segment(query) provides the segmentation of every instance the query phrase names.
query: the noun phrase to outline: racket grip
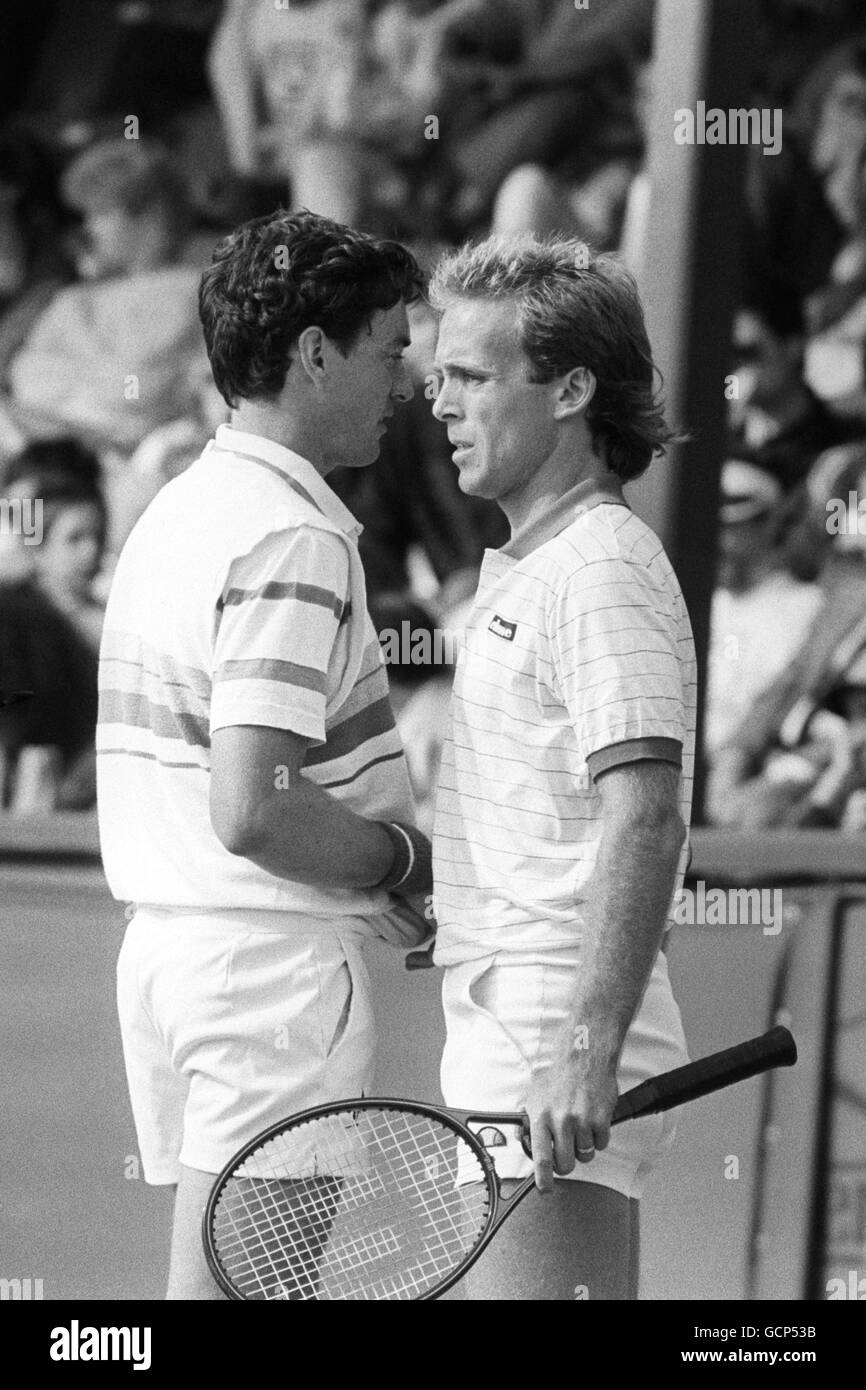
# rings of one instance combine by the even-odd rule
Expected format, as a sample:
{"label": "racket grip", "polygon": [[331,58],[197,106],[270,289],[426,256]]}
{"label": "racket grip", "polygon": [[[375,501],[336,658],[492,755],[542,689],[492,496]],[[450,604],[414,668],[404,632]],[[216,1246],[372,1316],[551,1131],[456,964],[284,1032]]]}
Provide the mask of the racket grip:
{"label": "racket grip", "polygon": [[5,708],[28,700],[34,697],[34,692],[30,691],[13,691],[9,692],[0,692],[0,708]]}
{"label": "racket grip", "polygon": [[718,1052],[642,1083],[620,1096],[614,1111],[611,1123],[664,1111],[776,1067],[793,1065],[797,1059],[797,1049],[791,1033],[784,1026],[776,1026],[764,1034],[735,1046]]}

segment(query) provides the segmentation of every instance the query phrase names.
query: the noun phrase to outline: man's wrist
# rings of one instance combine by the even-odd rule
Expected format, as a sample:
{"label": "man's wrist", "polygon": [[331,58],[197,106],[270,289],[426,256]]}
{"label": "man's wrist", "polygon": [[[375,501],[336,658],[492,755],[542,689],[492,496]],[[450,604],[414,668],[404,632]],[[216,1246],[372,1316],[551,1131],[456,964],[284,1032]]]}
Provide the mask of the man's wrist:
{"label": "man's wrist", "polygon": [[562,1051],[573,1059],[580,1058],[587,1063],[604,1066],[619,1059],[630,1022],[624,1020],[619,1009],[612,1006],[603,1010],[596,1004],[583,1008],[577,1007],[572,1012],[571,1021],[562,1039]]}
{"label": "man's wrist", "polygon": [[432,849],[428,837],[415,827],[401,822],[379,821],[391,842],[394,853],[393,861],[388,871],[376,886],[404,897],[430,893],[432,889]]}

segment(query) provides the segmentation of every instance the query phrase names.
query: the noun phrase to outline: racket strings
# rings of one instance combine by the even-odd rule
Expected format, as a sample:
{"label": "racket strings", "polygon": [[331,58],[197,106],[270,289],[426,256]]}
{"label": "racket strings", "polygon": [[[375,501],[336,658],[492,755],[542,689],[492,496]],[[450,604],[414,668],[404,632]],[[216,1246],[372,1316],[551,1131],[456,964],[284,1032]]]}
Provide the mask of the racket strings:
{"label": "racket strings", "polygon": [[396,1110],[364,1109],[325,1116],[286,1130],[257,1149],[224,1184],[212,1218],[212,1243],[224,1272],[244,1298],[302,1300],[413,1299],[443,1281],[469,1253],[486,1227],[491,1202],[486,1173],[476,1154],[458,1132],[429,1115]]}
{"label": "racket strings", "polygon": [[[247,1251],[238,1262],[237,1251],[223,1253],[226,1260],[234,1259],[236,1281],[245,1274],[253,1279],[259,1291],[257,1296],[299,1298],[396,1297],[402,1287],[407,1298],[427,1280],[444,1276],[452,1267],[450,1258],[417,1257],[411,1278],[398,1271],[393,1275],[391,1285],[378,1292],[370,1287],[370,1268],[380,1267],[383,1259],[400,1257],[404,1247],[405,1233],[394,1226],[348,1239],[344,1234],[337,1247],[329,1250],[325,1269],[322,1268],[322,1235],[315,1232],[315,1244],[308,1232],[300,1233],[284,1223],[279,1231],[269,1219],[268,1225],[277,1235],[276,1241],[260,1241],[258,1229],[237,1231],[247,1247],[251,1237],[259,1244],[252,1258]],[[320,1289],[321,1275],[336,1272],[345,1277],[342,1282]],[[465,1247],[461,1241],[453,1251],[453,1259],[459,1260]],[[262,1276],[262,1263],[271,1279]]]}
{"label": "racket strings", "polygon": [[[333,1199],[326,1206],[316,1200],[311,1204],[315,1228],[303,1229],[296,1210],[288,1223],[285,1219],[284,1193],[280,1193],[278,1203],[258,1200],[255,1205],[255,1220],[242,1228],[234,1222],[242,1262],[259,1287],[261,1296],[290,1297],[409,1297],[426,1283],[444,1277],[472,1244],[459,1229],[449,1241],[447,1232],[438,1231],[440,1250],[418,1252],[412,1278],[402,1275],[378,1293],[368,1288],[370,1270],[389,1256],[405,1259],[407,1229],[404,1212],[400,1222],[389,1221],[391,1212],[376,1212],[377,1230],[343,1231],[339,1242],[335,1240],[328,1252],[327,1267],[347,1277],[361,1274],[355,1288],[339,1287],[319,1292],[323,1231],[322,1220],[329,1223],[334,1209]],[[262,1257],[277,1277],[269,1294],[267,1281],[261,1277]],[[237,1257],[239,1250],[225,1248],[224,1258]],[[257,1247],[252,1258],[247,1248],[251,1237]],[[358,1192],[350,1194],[354,1207],[358,1205]]]}

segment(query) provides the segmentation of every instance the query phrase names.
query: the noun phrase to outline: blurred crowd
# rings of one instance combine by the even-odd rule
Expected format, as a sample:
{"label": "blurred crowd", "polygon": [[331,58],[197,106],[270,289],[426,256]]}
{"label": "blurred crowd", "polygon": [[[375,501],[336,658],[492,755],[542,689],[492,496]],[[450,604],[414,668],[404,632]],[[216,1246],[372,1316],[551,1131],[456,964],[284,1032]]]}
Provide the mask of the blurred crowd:
{"label": "blurred crowd", "polygon": [[[407,242],[428,265],[444,247],[483,232],[566,231],[622,256],[640,280],[652,192],[643,159],[652,94],[653,0],[594,0],[585,8],[558,0],[184,0],[173,4],[83,0],[77,6],[37,5],[42,27],[0,129],[0,656],[0,692],[34,692],[0,710],[0,807],[18,812],[91,808],[99,624],[115,558],[140,513],[163,485],[195,459],[228,410],[211,382],[197,315],[197,281],[215,243],[233,224],[279,205],[310,209]],[[731,343],[727,458],[722,471],[720,545],[706,697],[707,818],[729,826],[822,825],[866,829],[866,22],[857,0],[760,0],[752,104],[784,110],[782,153],[771,159],[749,149],[745,272]],[[329,478],[360,521],[371,608],[379,632],[459,631],[484,549],[507,539],[498,508],[459,493],[443,427],[432,418],[427,382],[436,326],[422,304],[411,309],[416,397],[397,414],[374,469]],[[424,823],[428,826],[450,680],[448,664],[417,665],[405,640],[390,659],[394,698]],[[39,501],[40,543],[2,520]]]}

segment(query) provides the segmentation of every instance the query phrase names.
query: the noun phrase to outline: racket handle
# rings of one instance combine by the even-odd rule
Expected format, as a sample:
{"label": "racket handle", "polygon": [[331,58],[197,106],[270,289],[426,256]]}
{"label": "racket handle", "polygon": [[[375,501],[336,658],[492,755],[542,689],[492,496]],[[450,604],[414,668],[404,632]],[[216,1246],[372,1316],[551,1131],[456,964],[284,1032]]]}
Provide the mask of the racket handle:
{"label": "racket handle", "polygon": [[30,691],[14,691],[10,692],[0,692],[0,708],[5,708],[28,700],[34,697],[34,692]]}
{"label": "racket handle", "polygon": [[797,1049],[791,1033],[784,1026],[776,1026],[764,1034],[735,1046],[718,1052],[642,1083],[620,1096],[614,1111],[611,1123],[667,1110],[776,1067],[793,1065],[797,1059]]}

